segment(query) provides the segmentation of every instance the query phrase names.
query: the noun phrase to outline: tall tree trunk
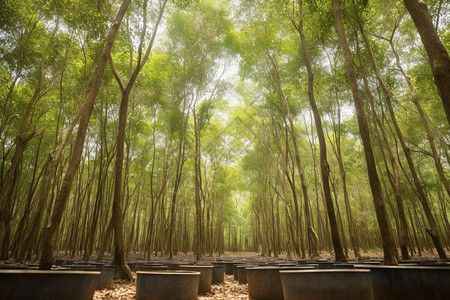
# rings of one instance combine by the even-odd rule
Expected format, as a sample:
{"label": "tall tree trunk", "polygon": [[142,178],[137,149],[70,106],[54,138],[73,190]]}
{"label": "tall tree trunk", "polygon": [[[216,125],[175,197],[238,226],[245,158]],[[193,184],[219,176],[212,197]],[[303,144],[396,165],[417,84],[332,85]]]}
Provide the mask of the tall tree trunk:
{"label": "tall tree trunk", "polygon": [[31,254],[32,250],[36,245],[38,239],[37,237],[39,234],[39,228],[41,228],[41,221],[45,210],[48,193],[47,187],[49,186],[48,182],[51,176],[50,174],[51,158],[49,155],[49,159],[46,162],[42,170],[43,176],[42,182],[39,188],[38,196],[38,200],[36,206],[36,210],[31,221],[30,222],[29,229],[24,240],[24,246],[17,256],[21,257],[25,257],[26,255],[31,258]]}
{"label": "tall tree trunk", "polygon": [[368,54],[377,79],[381,87],[395,131],[405,154],[408,164],[418,195],[418,197],[423,208],[430,227],[427,231],[433,241],[441,259],[445,259],[447,258],[441,242],[437,224],[433,216],[429,206],[427,197],[420,181],[413,161],[411,155],[409,147],[407,146],[399,125],[392,105],[390,93],[381,75],[381,73],[373,55],[369,40],[365,33],[361,19],[357,17],[359,28],[365,43]]}
{"label": "tall tree trunk", "polygon": [[143,3],[144,7],[143,28],[138,51],[138,55],[136,68],[134,69],[126,86],[122,81],[119,74],[115,68],[111,54],[109,56],[110,65],[114,75],[122,91],[122,98],[119,110],[119,126],[116,141],[116,145],[115,178],[114,189],[113,212],[112,217],[114,221],[114,257],[112,265],[116,267],[115,278],[123,278],[132,281],[133,278],[130,270],[126,262],[124,232],[124,213],[122,204],[123,200],[122,180],[125,139],[128,105],[130,94],[140,72],[147,61],[151,51],[162,16],[164,11],[166,0],[164,0],[160,8],[158,18],[153,30],[151,38],[145,54],[142,57],[142,49],[146,33],[147,23],[147,0]]}
{"label": "tall tree trunk", "polygon": [[[274,124],[274,139],[276,143],[278,150],[281,155],[281,161],[280,165],[281,169],[277,167],[277,174],[281,184],[280,184],[282,192],[280,196],[283,200],[284,205],[286,209],[285,217],[288,225],[290,223],[291,219],[288,209],[288,198],[286,190],[286,178],[287,178],[291,188],[292,192],[294,207],[294,211],[296,220],[300,219],[298,210],[296,190],[294,178],[295,176],[295,168],[292,168],[293,173],[291,178],[288,171],[289,142],[288,127],[286,120],[284,120],[285,142],[285,149],[286,153],[285,155],[280,142],[281,138]],[[298,223],[300,222],[294,221],[295,226],[286,226],[291,231],[292,239],[292,244],[294,248],[297,255],[300,255],[300,251],[298,243],[298,238],[301,233],[299,232]],[[275,192],[277,192],[274,186],[273,188]]]}
{"label": "tall tree trunk", "polygon": [[[305,252],[302,248],[302,252],[300,249],[300,244],[304,241],[301,232],[302,227],[300,222],[297,221],[302,219],[301,218],[299,209],[298,204],[300,202],[297,193],[297,188],[295,182],[295,166],[293,165],[290,167],[291,171],[291,176],[286,170],[286,176],[290,185],[293,196],[295,219],[294,221],[291,220],[292,226],[294,230],[292,233],[292,239],[291,244],[295,251],[299,256],[303,255],[304,258]],[[314,252],[315,253],[312,247],[316,246],[316,253],[317,251],[317,241],[311,245],[310,253]],[[285,138],[287,139],[286,144],[289,144],[287,133]],[[293,160],[291,153],[288,153],[289,156],[291,156],[291,161]],[[287,132],[287,127],[286,130]]]}
{"label": "tall tree trunk", "polygon": [[433,24],[432,20],[426,5],[423,0],[403,0],[404,3],[411,16],[416,27],[419,33],[429,59],[435,83],[442,101],[443,105],[449,123],[450,125],[450,57],[438,35],[437,31]]}
{"label": "tall tree trunk", "polygon": [[[319,142],[320,160],[320,166],[322,181],[322,187],[327,210],[328,217],[330,222],[331,233],[333,245],[335,252],[335,261],[346,262],[347,258],[343,250],[342,243],[340,236],[339,229],[334,208],[330,186],[330,170],[327,158],[327,154],[326,143],[321,118],[314,95],[314,76],[308,52],[306,39],[304,34],[303,23],[303,1],[299,0],[299,23],[295,25],[299,33],[301,41],[302,57],[306,67],[308,76],[307,85],[308,83],[308,97],[313,114]],[[308,233],[309,235],[313,233]]]}
{"label": "tall tree trunk", "polygon": [[[258,42],[265,52],[267,57],[272,65],[275,77],[275,86],[278,96],[280,104],[280,108],[286,116],[284,116],[289,122],[289,128],[292,141],[294,148],[295,160],[296,166],[299,172],[301,186],[302,188],[304,203],[305,220],[307,232],[309,247],[311,251],[310,256],[318,257],[317,236],[313,227],[308,189],[302,165],[301,164],[300,153],[298,146],[294,123],[292,115],[285,95],[282,88],[278,64],[276,60],[262,45],[258,40]],[[302,222],[298,218],[295,222]],[[296,225],[300,230],[301,226]],[[305,256],[303,252],[301,256]],[[297,234],[301,234],[299,231]],[[303,245],[302,247],[302,253],[303,251]]]}
{"label": "tall tree trunk", "polygon": [[27,224],[29,224],[29,220],[32,210],[33,199],[42,176],[45,172],[46,166],[45,164],[38,175],[40,152],[43,136],[41,135],[36,153],[35,154],[35,160],[33,170],[33,174],[31,180],[30,186],[27,194],[27,198],[25,206],[23,211],[23,215],[21,218],[15,234],[14,243],[11,248],[11,257],[19,261],[23,260],[24,256],[19,256],[19,253],[23,253],[22,249],[26,247],[24,238],[26,231]]}
{"label": "tall tree trunk", "polygon": [[203,240],[204,238],[202,222],[203,217],[202,208],[202,189],[201,166],[201,155],[200,134],[201,128],[199,127],[195,109],[195,106],[193,109],[194,128],[195,148],[194,159],[195,181],[195,190],[194,194],[196,211],[195,224],[195,237],[196,243],[194,246],[194,253],[197,260],[201,260],[203,253]]}
{"label": "tall tree trunk", "polygon": [[[378,127],[381,131],[382,141],[379,137],[380,148],[386,148],[388,153],[390,165],[391,165],[393,174],[390,173],[388,165],[386,163],[386,168],[389,175],[389,181],[393,189],[396,206],[400,221],[398,227],[399,243],[401,254],[401,258],[405,260],[410,258],[409,257],[407,246],[408,242],[408,236],[406,216],[403,205],[403,197],[401,189],[401,183],[399,170],[394,153],[388,139],[386,129],[383,123],[378,116],[375,107],[375,102],[371,91],[369,85],[366,69],[361,58],[359,45],[357,45],[357,55],[360,61],[360,70],[363,80],[370,106],[373,119],[375,121],[375,125],[374,125],[377,136],[381,136],[378,130]],[[356,34],[356,28],[355,30],[355,36]]]}
{"label": "tall tree trunk", "polygon": [[382,243],[384,254],[384,263],[387,265],[397,265],[395,246],[389,224],[389,220],[382,192],[380,181],[377,173],[375,160],[372,148],[369,127],[365,114],[361,96],[358,87],[352,55],[348,43],[343,20],[341,8],[339,0],[333,0],[333,7],[337,30],[345,61],[346,70],[348,77],[352,93],[357,116],[358,124],[365,155],[369,180],[379,227],[382,239]]}
{"label": "tall tree trunk", "polygon": [[[117,278],[126,279],[130,281],[133,279],[131,271],[126,263],[124,239],[124,224],[123,215],[124,211],[122,205],[123,201],[122,184],[123,179],[122,177],[123,171],[124,149],[124,143],[126,124],[128,105],[129,95],[133,84],[129,84],[123,93],[119,111],[119,127],[116,142],[116,148],[115,173],[112,215],[114,234],[114,256],[112,264],[116,269],[114,277]],[[135,72],[136,76],[132,76],[133,82],[137,76]]]}
{"label": "tall tree trunk", "polygon": [[444,192],[440,192],[438,193],[439,203],[440,209],[442,213],[442,218],[445,225],[444,230],[445,234],[446,232],[445,236],[447,236],[447,242],[450,243],[450,224],[447,213]]}
{"label": "tall tree trunk", "polygon": [[224,200],[221,198],[219,201],[218,215],[216,225],[217,229],[216,230],[218,237],[217,247],[216,250],[219,256],[220,257],[224,252],[225,251],[224,244],[225,239],[224,234],[223,218],[224,204]]}
{"label": "tall tree trunk", "polygon": [[182,110],[182,118],[179,120],[180,124],[180,134],[178,148],[178,152],[176,164],[176,169],[174,185],[171,197],[171,203],[169,233],[169,257],[172,258],[173,256],[173,245],[175,226],[175,221],[176,215],[175,208],[176,204],[182,176],[182,172],[186,159],[185,155],[186,145],[187,125],[187,121],[189,117],[189,110],[186,102],[184,97],[181,110]]}
{"label": "tall tree trunk", "polygon": [[95,100],[98,92],[100,88],[106,64],[113,45],[122,20],[131,0],[123,0],[114,22],[110,30],[106,40],[105,45],[96,68],[90,90],[84,106],[72,155],[69,162],[69,165],[66,171],[61,189],[55,201],[50,221],[45,230],[42,248],[41,248],[39,269],[50,269],[53,263],[53,258],[56,242],[56,238],[58,230],[67,201],[69,197],[72,184],[74,177],[80,161],[89,121]]}
{"label": "tall tree trunk", "polygon": [[356,259],[359,260],[361,257],[359,250],[360,247],[359,242],[359,238],[356,232],[356,226],[351,209],[350,202],[347,185],[347,181],[346,172],[344,166],[341,148],[341,111],[339,102],[336,91],[336,95],[337,113],[337,125],[334,118],[332,118],[333,127],[335,139],[335,144],[333,145],[330,138],[330,142],[333,146],[332,149],[335,155],[338,162],[340,175],[341,175],[343,193],[344,195],[344,201],[346,210],[347,222],[347,226],[349,233],[351,245]]}
{"label": "tall tree trunk", "polygon": [[2,191],[2,195],[0,203],[0,237],[2,238],[0,260],[9,260],[9,254],[11,238],[11,230],[14,204],[17,192],[17,187],[20,175],[20,162],[21,162],[26,143],[21,136],[16,136],[16,148],[10,168],[8,170],[6,178],[3,183],[4,191]]}

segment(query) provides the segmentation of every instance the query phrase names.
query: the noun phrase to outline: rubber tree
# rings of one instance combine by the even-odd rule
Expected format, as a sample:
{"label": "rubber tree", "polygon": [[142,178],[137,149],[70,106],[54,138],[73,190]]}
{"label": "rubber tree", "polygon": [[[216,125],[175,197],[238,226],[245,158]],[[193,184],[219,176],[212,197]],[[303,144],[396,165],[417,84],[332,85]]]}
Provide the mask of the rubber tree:
{"label": "rubber tree", "polygon": [[128,104],[131,92],[139,74],[143,68],[149,57],[156,37],[157,31],[163,15],[167,0],[163,0],[159,2],[159,7],[158,16],[148,45],[145,53],[142,52],[147,31],[147,10],[148,0],[145,0],[143,4],[143,29],[141,33],[140,42],[138,50],[137,64],[129,79],[128,83],[125,85],[120,75],[115,67],[112,55],[108,55],[111,68],[120,88],[122,95],[119,111],[119,122],[118,133],[116,139],[116,150],[115,173],[114,188],[113,211],[112,215],[114,227],[114,258],[111,266],[116,267],[115,278],[123,278],[132,281],[133,279],[130,269],[126,263],[124,238],[122,186],[122,180],[124,153],[125,137],[128,108]]}
{"label": "rubber tree", "polygon": [[306,38],[304,32],[303,0],[298,0],[298,23],[295,22],[295,19],[291,19],[293,24],[299,33],[301,41],[301,52],[303,61],[307,71],[307,88],[309,101],[312,111],[319,141],[320,161],[320,171],[322,179],[322,187],[327,210],[328,217],[330,224],[332,240],[335,253],[335,257],[336,261],[344,262],[348,261],[344,253],[340,236],[333,203],[330,186],[330,169],[327,157],[327,150],[324,131],[320,114],[315,97],[314,90],[314,75],[310,59]]}
{"label": "rubber tree", "polygon": [[364,149],[365,156],[369,180],[378,223],[382,239],[382,246],[384,254],[384,264],[389,265],[397,265],[396,250],[391,228],[389,225],[389,220],[386,207],[383,196],[380,180],[378,174],[371,142],[369,127],[357,81],[353,58],[348,43],[342,13],[340,0],[333,0],[333,10],[340,44],[343,52],[345,63],[345,67],[351,90],[356,111],[359,130]]}
{"label": "rubber tree", "polygon": [[72,156],[70,157],[69,164],[65,173],[61,188],[55,200],[53,210],[49,222],[45,227],[42,246],[40,254],[39,269],[50,269],[54,261],[54,252],[56,244],[56,240],[59,226],[61,222],[63,213],[70,195],[72,185],[76,171],[80,162],[87,131],[91,114],[94,106],[95,100],[100,88],[105,68],[112,48],[123,18],[127,10],[131,0],[123,0],[107,36],[104,47],[101,54],[94,73],[91,87],[87,96],[80,120],[76,138],[73,148]]}

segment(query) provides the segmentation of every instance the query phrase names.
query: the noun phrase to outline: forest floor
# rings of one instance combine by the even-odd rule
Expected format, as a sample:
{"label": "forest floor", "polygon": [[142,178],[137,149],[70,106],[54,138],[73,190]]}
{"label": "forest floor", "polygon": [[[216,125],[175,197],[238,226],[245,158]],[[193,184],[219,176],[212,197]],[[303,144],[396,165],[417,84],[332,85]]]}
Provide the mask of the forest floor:
{"label": "forest floor", "polygon": [[[233,275],[225,275],[225,281],[219,285],[212,285],[210,293],[203,295],[199,295],[198,300],[206,300],[211,299],[220,300],[228,299],[232,300],[243,299],[249,299],[247,284],[240,284],[233,279]],[[112,299],[123,300],[135,299],[136,289],[136,283],[131,283],[121,280],[114,280],[113,286],[109,289],[97,290],[94,295],[94,300]],[[282,255],[277,258],[271,257],[262,257],[253,252],[226,252],[221,258],[225,260],[228,259],[235,259],[239,258],[246,259],[258,258],[258,260],[266,260],[268,261],[280,259],[288,259],[287,255]],[[424,251],[420,257],[413,257],[413,259],[423,260],[430,259],[436,259],[438,258],[437,254]],[[383,252],[373,252],[371,253],[365,253],[363,257],[365,259],[383,259]],[[178,255],[172,259],[179,261],[186,261],[195,260],[194,255]],[[320,255],[322,259],[334,259],[333,255],[323,251]],[[138,254],[131,254],[128,259],[130,261],[134,259],[139,260],[143,258]],[[152,257],[152,261],[163,260],[167,260],[167,257]],[[218,257],[205,257],[204,260],[214,260]],[[349,252],[349,260],[355,259]],[[290,257],[293,259],[300,259],[297,257]],[[133,274],[136,279],[136,273]]]}

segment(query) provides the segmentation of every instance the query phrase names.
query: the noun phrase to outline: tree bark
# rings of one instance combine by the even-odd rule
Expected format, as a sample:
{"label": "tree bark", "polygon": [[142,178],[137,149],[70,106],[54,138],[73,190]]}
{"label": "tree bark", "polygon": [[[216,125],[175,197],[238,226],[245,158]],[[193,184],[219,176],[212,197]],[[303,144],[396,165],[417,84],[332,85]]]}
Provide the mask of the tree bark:
{"label": "tree bark", "polygon": [[[112,264],[116,269],[114,277],[127,280],[132,281],[133,277],[131,271],[126,263],[125,248],[124,240],[123,209],[122,202],[123,204],[122,182],[124,151],[124,143],[129,95],[133,84],[128,84],[127,87],[123,93],[119,111],[119,127],[116,142],[117,147],[116,152],[115,169],[114,192],[112,214],[114,233],[114,256]],[[137,74],[129,81],[135,81]]]}
{"label": "tree bark", "polygon": [[[314,116],[315,125],[317,130],[317,134],[319,142],[319,146],[320,168],[322,180],[322,187],[327,210],[328,217],[330,222],[331,233],[333,245],[335,252],[335,260],[341,262],[347,262],[347,258],[343,250],[342,243],[340,236],[339,229],[334,208],[330,186],[330,170],[327,158],[327,154],[326,143],[321,118],[314,95],[314,76],[308,52],[306,39],[304,34],[303,23],[303,1],[299,0],[299,22],[296,26],[300,36],[301,41],[302,57],[306,67],[308,76],[307,81],[307,86],[309,102]],[[308,228],[308,234],[311,235],[309,232]]]}
{"label": "tree bark", "polygon": [[[370,105],[372,117],[375,123],[374,128],[377,137],[381,136],[380,135],[378,128],[380,129],[382,138],[377,138],[381,148],[386,148],[389,157],[389,161],[392,168],[393,175],[391,174],[387,162],[386,164],[386,168],[389,175],[389,181],[394,192],[394,196],[398,214],[400,220],[398,228],[399,243],[401,254],[401,258],[405,260],[409,258],[407,247],[408,239],[407,223],[403,205],[403,198],[401,188],[401,182],[397,162],[388,139],[385,126],[378,116],[375,107],[375,102],[371,91],[369,85],[366,69],[361,58],[359,45],[357,45],[357,55],[359,60],[361,61],[360,66],[360,70]],[[355,34],[357,37],[356,30],[355,30]]]}
{"label": "tree bark", "polygon": [[298,226],[298,219],[300,219],[298,210],[296,190],[294,178],[295,176],[295,167],[292,168],[292,180],[289,175],[288,170],[289,144],[288,126],[286,120],[284,120],[285,142],[285,147],[286,155],[281,146],[280,140],[281,140],[280,136],[274,125],[274,137],[278,150],[281,155],[281,164],[280,162],[281,171],[277,167],[277,173],[280,180],[280,184],[282,192],[282,198],[285,205],[286,211],[286,223],[288,224],[292,221],[288,210],[288,206],[289,206],[287,202],[288,198],[286,190],[286,178],[287,178],[291,188],[294,206],[294,209],[296,221],[294,222],[295,226],[286,226],[291,231],[293,248],[295,249],[296,254],[300,256],[300,251],[298,243],[298,238],[300,234]]}
{"label": "tree bark", "polygon": [[[176,170],[174,186],[172,194],[171,203],[170,219],[169,232],[169,257],[173,259],[173,237],[175,229],[175,208],[177,200],[178,194],[179,189],[181,181],[183,167],[186,160],[185,156],[186,136],[186,126],[187,126],[186,122],[187,116],[183,114],[183,118],[184,119],[180,120],[182,128],[181,129],[181,133],[178,151],[177,163]],[[185,111],[186,107],[183,105],[183,112]]]}
{"label": "tree bark", "polygon": [[351,209],[349,197],[348,193],[346,172],[344,166],[341,148],[341,111],[339,102],[336,91],[337,117],[337,125],[334,118],[332,118],[333,128],[335,139],[335,143],[332,148],[338,162],[340,174],[341,176],[343,193],[347,219],[347,226],[349,233],[351,245],[356,259],[359,260],[361,257],[359,250],[360,246],[359,243],[359,239],[356,232],[356,226]]}
{"label": "tree bark", "polygon": [[377,173],[375,160],[371,143],[370,132],[357,82],[352,55],[348,43],[343,20],[341,8],[339,0],[333,0],[333,7],[337,30],[345,61],[345,66],[351,89],[355,106],[360,134],[363,145],[367,167],[369,180],[379,227],[382,239],[382,245],[384,253],[384,264],[389,265],[397,265],[395,246],[389,224],[389,220],[382,193],[380,181]]}
{"label": "tree bark", "polygon": [[198,124],[198,120],[196,114],[195,107],[193,108],[194,130],[195,145],[194,158],[195,180],[195,190],[194,194],[196,211],[195,225],[195,229],[196,243],[194,246],[194,252],[197,260],[201,260],[203,253],[203,248],[204,236],[202,222],[203,217],[202,208],[202,188],[201,165],[201,152],[200,135],[201,129]]}

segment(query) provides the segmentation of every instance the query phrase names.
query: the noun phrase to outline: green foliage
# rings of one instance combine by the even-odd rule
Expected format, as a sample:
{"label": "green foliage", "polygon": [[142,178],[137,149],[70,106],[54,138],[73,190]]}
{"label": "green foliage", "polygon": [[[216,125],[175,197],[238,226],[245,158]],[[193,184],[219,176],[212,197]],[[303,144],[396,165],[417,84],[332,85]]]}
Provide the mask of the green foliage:
{"label": "green foliage", "polygon": [[5,0],[0,3],[0,29],[3,31],[8,31],[13,28],[19,22],[20,18],[20,12],[17,8],[19,7],[19,2],[23,2],[22,1],[16,0]]}
{"label": "green foliage", "polygon": [[[294,191],[300,208],[304,202],[287,120],[286,102],[295,122],[294,127],[311,203],[315,228],[325,250],[328,232],[326,226],[319,176],[318,142],[307,93],[307,71],[301,55],[300,37],[297,30],[299,1],[290,0],[250,1],[177,0],[169,2],[168,14],[163,19],[164,31],[158,34],[155,45],[131,92],[127,127],[124,187],[126,230],[139,232],[140,241],[128,244],[140,251],[151,246],[165,252],[167,247],[168,217],[171,209],[178,161],[182,168],[177,201],[175,207],[177,238],[186,235],[188,250],[191,244],[194,212],[195,134],[199,135],[203,198],[202,203],[210,213],[211,229],[222,228],[230,241],[239,234],[256,244],[257,229],[268,237],[276,227],[269,215],[279,209],[280,238],[283,250],[288,247],[289,218],[295,216]],[[31,199],[31,216],[36,210],[47,174],[44,165],[50,165],[78,109],[85,99],[107,32],[120,1],[62,0],[34,1],[0,0],[0,119],[3,178],[14,154],[16,135],[31,136],[22,159],[14,211],[17,220],[22,218],[26,199]],[[387,131],[387,138],[394,150],[400,149],[380,88],[363,45],[355,17],[359,16],[368,35],[375,58],[392,97],[396,116],[420,173],[421,183],[430,196],[430,203],[441,219],[438,202],[444,190],[431,157],[425,129],[411,100],[408,88],[395,63],[395,58],[388,41],[391,37],[402,64],[410,77],[434,134],[440,159],[448,176],[448,126],[428,62],[414,24],[406,13],[401,1],[342,0],[348,35],[357,67],[366,66],[369,87],[375,98],[375,109]],[[337,38],[331,1],[303,0],[304,30],[314,74],[315,95],[327,140],[328,158],[334,186],[333,195],[341,210],[341,217],[346,223],[343,180],[338,160],[338,146],[342,158],[351,210],[361,237],[372,236],[377,240],[377,222],[373,209],[363,150],[344,64]],[[116,132],[121,92],[108,65],[91,118],[83,157],[72,193],[65,222],[61,226],[64,233],[89,227],[94,214],[90,209],[100,207],[101,224],[96,227],[96,239],[103,235],[109,220]],[[124,82],[135,66],[139,41],[143,28],[143,1],[133,1],[111,52],[116,68]],[[393,194],[388,180],[393,171],[382,155],[385,150],[373,139],[378,167],[388,198]],[[406,205],[414,205],[421,214],[407,168],[400,176]],[[442,1],[440,35],[445,47],[450,50],[450,33],[445,18],[448,8]],[[63,174],[72,150],[71,144],[76,133],[76,125],[54,174]],[[145,42],[150,38],[159,2],[154,0],[147,13],[148,24]],[[360,81],[360,88],[373,135],[375,123],[369,114],[368,95]],[[36,90],[41,92],[39,100],[32,107],[26,122],[23,117]],[[440,2],[429,0],[428,5],[436,22]],[[403,168],[407,165],[403,154],[400,150],[394,155]],[[62,179],[57,177],[49,199],[57,193]],[[271,247],[269,239],[263,236],[264,247]],[[234,242],[225,241],[225,249],[231,249]],[[360,61],[355,54],[357,45],[361,50]],[[151,238],[149,233],[151,220],[155,230]],[[223,223],[219,225],[219,212],[223,213]],[[366,249],[380,246],[371,242]],[[194,111],[198,130],[194,131]],[[80,220],[73,218],[74,211],[78,213]],[[255,211],[260,217],[258,229]],[[19,224],[13,224],[14,235]]]}
{"label": "green foliage", "polygon": [[181,9],[185,9],[192,5],[193,4],[199,2],[199,0],[175,0],[174,3],[175,3],[175,7]]}

